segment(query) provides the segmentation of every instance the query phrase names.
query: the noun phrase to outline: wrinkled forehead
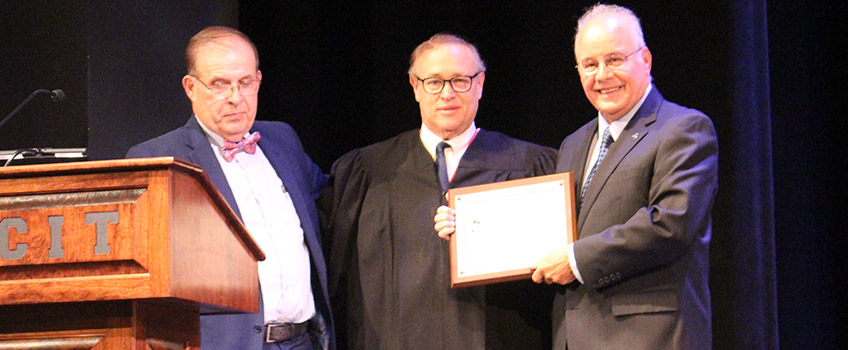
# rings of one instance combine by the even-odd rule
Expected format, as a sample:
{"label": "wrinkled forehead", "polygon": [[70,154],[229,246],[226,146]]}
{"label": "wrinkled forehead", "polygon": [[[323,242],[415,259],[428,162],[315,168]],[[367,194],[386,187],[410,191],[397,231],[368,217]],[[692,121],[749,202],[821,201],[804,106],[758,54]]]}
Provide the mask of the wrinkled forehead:
{"label": "wrinkled forehead", "polygon": [[226,36],[200,44],[195,50],[194,55],[194,60],[195,68],[200,73],[211,65],[217,65],[226,62],[233,64],[238,64],[247,65],[247,69],[254,70],[258,70],[258,64],[255,53],[252,46],[247,42],[235,36]]}
{"label": "wrinkled forehead", "polygon": [[628,28],[627,24],[624,19],[610,16],[603,17],[594,19],[586,24],[576,35],[574,48],[576,61],[579,62],[587,58],[595,58],[617,52],[620,53],[637,48],[637,41],[634,34]]}

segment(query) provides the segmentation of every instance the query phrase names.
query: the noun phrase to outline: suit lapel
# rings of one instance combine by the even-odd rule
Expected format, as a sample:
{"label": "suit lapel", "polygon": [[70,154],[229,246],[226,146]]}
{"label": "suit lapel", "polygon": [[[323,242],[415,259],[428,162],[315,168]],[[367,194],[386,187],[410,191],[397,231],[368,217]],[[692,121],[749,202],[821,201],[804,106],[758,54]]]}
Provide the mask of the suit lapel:
{"label": "suit lapel", "polygon": [[[283,146],[277,144],[275,138],[270,135],[268,130],[259,130],[261,134],[269,136],[263,137],[258,143],[266,157],[285,187],[294,202],[296,211],[301,218],[309,216],[301,212],[302,202],[307,199],[303,197],[309,195],[309,191],[304,191],[298,188],[299,183],[291,166],[296,163],[290,158],[290,153],[282,151]],[[257,130],[250,130],[252,132]]]}
{"label": "suit lapel", "polygon": [[231,189],[220,165],[210,146],[209,141],[195,117],[192,117],[185,126],[190,131],[186,133],[185,142],[185,146],[190,149],[187,160],[201,166],[234,211],[241,218],[240,212]]}
{"label": "suit lapel", "polygon": [[576,198],[580,198],[583,182],[583,178],[585,175],[587,158],[592,148],[592,141],[598,128],[598,122],[596,117],[593,122],[582,128],[578,131],[580,139],[575,144],[581,145],[571,160],[570,168],[573,172],[576,192],[575,194]]}
{"label": "suit lapel", "polygon": [[302,211],[304,207],[303,203],[311,200],[311,188],[307,185],[305,189],[302,181],[298,181],[297,175],[295,171],[292,167],[298,164],[295,160],[290,158],[291,154],[286,151],[285,145],[277,143],[277,137],[271,135],[272,131],[261,128],[254,127],[254,131],[258,131],[264,135],[258,143],[266,157],[285,187],[291,197],[298,215],[302,218],[308,218],[309,214]]}
{"label": "suit lapel", "polygon": [[[610,147],[603,161],[596,172],[589,187],[586,192],[578,218],[578,234],[582,229],[582,225],[597,198],[611,176],[618,166],[633,149],[650,131],[650,126],[656,119],[656,113],[662,101],[662,97],[655,87],[645,100],[640,108],[616,140]],[[584,166],[589,151],[582,157]],[[585,166],[580,168],[580,172],[584,172]]]}

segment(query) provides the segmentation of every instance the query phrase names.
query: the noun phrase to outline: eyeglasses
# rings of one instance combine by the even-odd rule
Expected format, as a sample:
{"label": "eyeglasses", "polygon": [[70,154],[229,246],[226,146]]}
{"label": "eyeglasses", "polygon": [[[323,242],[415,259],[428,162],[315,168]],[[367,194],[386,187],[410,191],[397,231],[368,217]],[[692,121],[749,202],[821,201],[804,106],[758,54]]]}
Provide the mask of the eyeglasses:
{"label": "eyeglasses", "polygon": [[209,90],[212,95],[217,98],[225,98],[230,96],[237,85],[239,94],[246,96],[252,96],[257,94],[261,81],[257,79],[245,79],[241,80],[236,83],[227,83],[220,81],[218,81],[210,85],[208,85],[201,81],[197,76],[189,75],[196,80],[208,90]]}
{"label": "eyeglasses", "polygon": [[[615,53],[610,54],[604,57],[604,64],[609,70],[614,71],[619,69],[625,65],[629,58],[644,48],[646,46],[642,46],[631,53],[626,55]],[[588,59],[575,66],[582,75],[587,76],[591,76],[597,73],[600,67],[600,63],[593,59]]]}
{"label": "eyeglasses", "polygon": [[454,92],[468,92],[472,87],[472,80],[484,71],[481,71],[471,76],[457,76],[447,80],[442,79],[435,77],[431,77],[423,79],[417,77],[415,78],[423,83],[423,88],[425,92],[433,94],[441,93],[444,88],[445,83],[449,83]]}

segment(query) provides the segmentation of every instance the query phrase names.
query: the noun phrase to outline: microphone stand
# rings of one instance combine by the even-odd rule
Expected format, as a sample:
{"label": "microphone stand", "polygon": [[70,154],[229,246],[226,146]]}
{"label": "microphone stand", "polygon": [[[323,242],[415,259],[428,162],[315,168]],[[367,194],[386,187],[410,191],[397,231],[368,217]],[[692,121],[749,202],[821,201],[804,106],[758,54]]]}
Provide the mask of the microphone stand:
{"label": "microphone stand", "polygon": [[0,122],[0,127],[1,127],[24,107],[33,98],[37,95],[43,93],[50,94],[55,102],[59,102],[64,99],[65,96],[63,90],[57,89],[52,91],[44,89],[38,89],[34,91],[25,99],[11,112]]}
{"label": "microphone stand", "polygon": [[[13,110],[5,117],[0,122],[0,128],[15,115],[37,95],[43,93],[50,94],[54,102],[60,102],[64,100],[65,96],[64,92],[60,89],[50,90],[42,89],[38,89],[34,91]],[[22,148],[24,149],[19,149],[7,160],[3,166],[4,167],[8,166],[18,155],[24,155],[39,156],[43,155],[43,151],[41,149],[33,148]]]}

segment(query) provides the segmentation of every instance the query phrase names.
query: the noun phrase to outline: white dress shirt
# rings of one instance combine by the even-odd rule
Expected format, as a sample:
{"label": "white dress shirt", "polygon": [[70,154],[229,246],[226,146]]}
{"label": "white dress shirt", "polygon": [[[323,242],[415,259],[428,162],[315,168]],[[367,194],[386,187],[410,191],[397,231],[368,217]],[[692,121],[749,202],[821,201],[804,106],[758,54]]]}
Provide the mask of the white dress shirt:
{"label": "white dress shirt", "polygon": [[451,181],[457,170],[459,161],[466,151],[479,130],[473,121],[470,126],[461,134],[449,140],[444,140],[428,129],[423,123],[420,130],[420,138],[423,144],[435,162],[436,155],[435,151],[437,144],[443,141],[447,142],[451,147],[445,149],[445,154],[448,176]]}
{"label": "white dress shirt", "polygon": [[266,255],[266,259],[257,263],[263,299],[265,323],[275,321],[299,323],[310,319],[316,312],[311,288],[310,265],[309,256],[300,222],[292,201],[281,180],[259,146],[254,155],[239,151],[231,162],[225,161],[219,149],[223,142],[222,137],[210,131],[200,123],[210,141],[210,145],[220,164],[237,203],[243,222],[247,229]]}

